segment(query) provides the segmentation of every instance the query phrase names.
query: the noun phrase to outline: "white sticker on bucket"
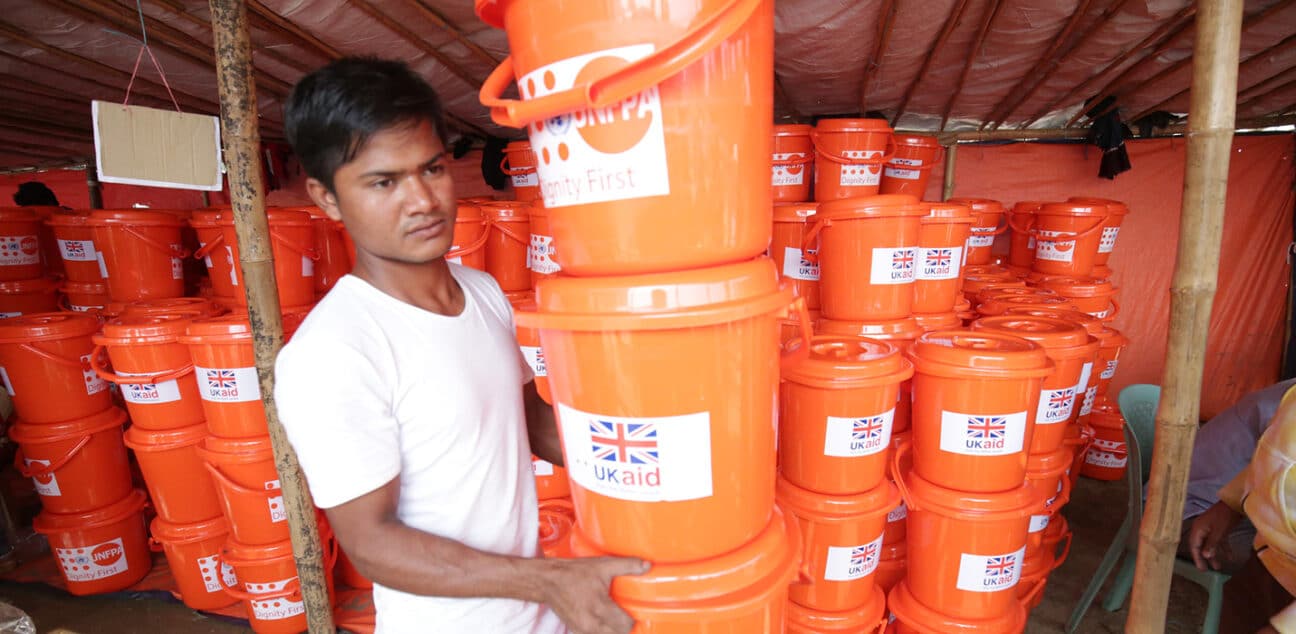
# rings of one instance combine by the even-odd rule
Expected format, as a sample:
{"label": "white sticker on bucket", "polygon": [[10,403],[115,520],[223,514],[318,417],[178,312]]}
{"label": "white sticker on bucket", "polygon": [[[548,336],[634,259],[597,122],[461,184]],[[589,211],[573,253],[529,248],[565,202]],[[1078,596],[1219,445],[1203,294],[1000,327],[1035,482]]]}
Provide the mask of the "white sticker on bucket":
{"label": "white sticker on bucket", "polygon": [[[783,276],[790,279],[816,281],[820,280],[820,268],[818,263],[806,259],[801,249],[793,247],[784,247]],[[817,254],[817,250],[806,250],[806,253],[813,255]]]}
{"label": "white sticker on bucket", "polygon": [[903,501],[900,504],[900,505],[890,511],[887,516],[887,522],[892,523],[902,521],[907,518],[907,507]]}
{"label": "white sticker on bucket", "polygon": [[233,286],[238,286],[238,273],[236,269],[232,248],[228,245],[224,247],[226,254],[226,262],[229,267],[229,272],[230,284]]}
{"label": "white sticker on bucket", "polygon": [[[250,601],[254,619],[264,621],[288,619],[305,613],[304,603],[300,601],[293,601],[287,598],[274,598],[276,599],[255,600]],[[248,593],[253,595],[275,593],[281,591],[291,582],[295,581],[297,577],[294,576],[283,580],[264,583],[246,583],[245,586]]]}
{"label": "white sticker on bucket", "polygon": [[4,386],[7,392],[10,396],[14,396],[15,392],[6,369],[0,365],[0,377],[3,381]]}
{"label": "white sticker on bucket", "polygon": [[538,458],[533,458],[532,466],[533,468],[533,474],[538,477],[547,477],[555,475],[555,466],[551,463],[545,460]]}
{"label": "white sticker on bucket", "polygon": [[866,577],[876,570],[880,559],[882,536],[880,535],[870,543],[864,545],[843,547],[831,546],[827,547],[826,561],[823,579],[827,581],[852,581]]}
{"label": "white sticker on bucket", "polygon": [[994,233],[996,229],[995,227],[979,227],[973,226],[967,242],[968,248],[989,247],[993,245],[995,237]]}
{"label": "white sticker on bucket", "polygon": [[40,259],[38,238],[34,235],[21,235],[19,236],[0,236],[0,266],[15,266],[35,264],[39,263]]}
{"label": "white sticker on bucket", "polygon": [[1110,253],[1113,251],[1120,229],[1119,227],[1105,227],[1102,231],[1098,253]]}
{"label": "white sticker on bucket", "polygon": [[23,314],[20,312],[0,312],[0,319],[15,317],[21,316]]}
{"label": "white sticker on bucket", "polygon": [[909,284],[915,280],[917,251],[917,247],[901,247],[895,248],[879,247],[873,249],[870,274],[870,283],[877,285]]}
{"label": "white sticker on bucket", "polygon": [[[666,195],[671,191],[664,133],[663,110],[658,88],[654,85],[615,104],[603,108],[575,110],[528,125],[530,143],[538,158],[537,170],[545,207],[552,208]],[[518,80],[518,89],[523,99],[529,100],[568,90],[588,77],[645,57],[655,51],[653,44],[641,44],[594,52],[566,59],[535,69]]]}
{"label": "white sticker on bucket", "polygon": [[1092,373],[1093,366],[1093,362],[1086,362],[1083,366],[1079,381],[1076,386],[1076,394],[1083,394],[1087,391]]}
{"label": "white sticker on bucket", "polygon": [[542,275],[549,275],[554,274],[561,270],[560,265],[553,259],[556,253],[553,243],[553,237],[534,233],[530,235],[530,244],[528,248],[527,265],[530,270]]}
{"label": "white sticker on bucket", "polygon": [[282,496],[272,496],[267,498],[267,504],[272,523],[286,522],[286,508],[284,504]]}
{"label": "white sticker on bucket", "polygon": [[[227,563],[220,561],[218,553],[197,559],[206,591],[212,593],[223,592],[222,581],[226,587],[236,587],[238,582],[233,568]],[[219,574],[217,569],[219,564]]]}
{"label": "white sticker on bucket", "polygon": [[916,275],[916,280],[946,280],[958,278],[963,254],[963,247],[954,247],[950,248],[919,248],[920,266]]}
{"label": "white sticker on bucket", "polygon": [[95,370],[90,367],[91,355],[87,354],[80,357],[82,364],[82,372],[87,395],[93,395],[108,389],[108,382],[99,377]]}
{"label": "white sticker on bucket", "polygon": [[[183,259],[178,257],[170,257],[171,267],[172,279],[176,280],[180,280],[184,279]],[[178,244],[171,244],[170,246],[172,250],[176,252],[181,251],[182,247]]]}
{"label": "white sticker on bucket", "polygon": [[956,587],[961,590],[973,592],[995,592],[1010,589],[1016,585],[1020,577],[1021,565],[1025,546],[1012,553],[989,556],[961,553],[959,569]]}
{"label": "white sticker on bucket", "polygon": [[[209,271],[213,268],[213,262],[210,256],[210,251],[204,257],[204,263],[206,267]],[[207,243],[200,241],[199,244],[201,250],[206,248]]]}
{"label": "white sticker on bucket", "polygon": [[124,549],[121,537],[82,548],[55,548],[55,553],[67,580],[75,582],[86,582],[111,577],[126,572],[129,568]]}
{"label": "white sticker on bucket", "polygon": [[1074,236],[1066,232],[1040,231],[1041,239],[1037,240],[1036,247],[1036,259],[1042,260],[1071,263],[1074,259],[1076,240],[1050,240],[1042,239],[1063,236]]}
{"label": "white sticker on bucket", "polygon": [[537,377],[543,377],[547,376],[547,366],[542,347],[536,346],[519,346],[523,357],[531,368],[533,373]]}
{"label": "white sticker on bucket", "polygon": [[617,499],[644,502],[681,501],[712,497],[711,420],[708,412],[662,417],[617,417],[587,413],[559,403],[557,407],[570,479],[585,489]]}
{"label": "white sticker on bucket", "polygon": [[302,254],[301,259],[301,277],[313,277],[315,273],[315,265],[314,260],[310,257]]}
{"label": "white sticker on bucket", "polygon": [[101,251],[96,251],[95,256],[101,276],[105,279],[109,278],[109,273],[107,269],[105,260]]}
{"label": "white sticker on bucket", "polygon": [[67,240],[59,239],[57,241],[62,259],[66,261],[81,262],[92,262],[96,261],[96,252],[93,241],[87,240]]}
{"label": "white sticker on bucket", "polygon": [[1054,424],[1065,423],[1071,416],[1073,410],[1076,394],[1075,386],[1062,389],[1045,389],[1041,391],[1039,405],[1037,409],[1036,424]]}
{"label": "white sticker on bucket", "polygon": [[87,312],[93,309],[101,309],[104,307],[100,305],[88,306],[90,305],[85,306],[73,304],[68,305],[72,311],[79,312]]}
{"label": "white sticker on bucket", "polygon": [[[179,387],[176,379],[154,384],[121,384],[121,392],[124,400],[131,403],[142,404],[158,404],[174,402],[180,400]],[[140,376],[135,374],[119,372],[123,376]]]}
{"label": "white sticker on bucket", "polygon": [[534,187],[539,185],[539,178],[537,174],[534,170],[530,170],[523,173],[511,175],[511,183],[514,188],[525,187]]}
{"label": "white sticker on bucket", "polygon": [[1036,248],[1036,238],[1032,235],[1028,236],[1027,245],[1027,249],[1033,252]]}
{"label": "white sticker on bucket", "polygon": [[1103,370],[1100,375],[1100,379],[1112,379],[1117,371],[1119,360],[1108,360]]}
{"label": "white sticker on bucket", "polygon": [[873,455],[881,452],[889,446],[892,432],[894,409],[878,415],[856,418],[826,416],[826,426],[824,456],[853,458]]}
{"label": "white sticker on bucket", "polygon": [[1020,452],[1023,447],[1027,416],[1025,411],[1005,414],[979,415],[942,411],[941,416],[941,426],[940,449],[946,452],[972,456],[998,456]]}
{"label": "white sticker on bucket", "polygon": [[[772,165],[772,186],[795,186],[804,184],[808,164],[798,164],[794,165]],[[798,153],[772,153],[772,161],[783,161],[793,159],[802,159],[806,158],[806,153],[796,152]]]}
{"label": "white sticker on bucket", "polygon": [[907,169],[892,167],[897,165],[911,167],[920,167],[924,164],[921,160],[895,157],[890,160],[884,171],[885,176],[889,178],[908,180],[919,180],[923,171],[916,169]]}
{"label": "white sticker on bucket", "polygon": [[1114,468],[1123,468],[1127,466],[1128,456],[1123,443],[1118,443],[1109,441],[1095,440],[1085,457],[1085,463],[1099,467]]}
{"label": "white sticker on bucket", "polygon": [[[839,185],[844,186],[878,186],[880,183],[882,168],[881,164],[859,164],[855,165],[841,164],[840,169],[840,178]],[[884,153],[879,150],[844,150],[843,156],[853,159],[867,159],[879,157]]]}
{"label": "white sticker on bucket", "polygon": [[227,403],[259,401],[261,397],[258,379],[255,367],[213,369],[195,366],[195,377],[202,399],[210,402]]}
{"label": "white sticker on bucket", "polygon": [[1095,404],[1096,400],[1097,386],[1089,386],[1086,390],[1082,405],[1078,416],[1086,416],[1090,415]]}
{"label": "white sticker on bucket", "polygon": [[[49,497],[61,497],[61,491],[55,473],[41,474],[33,475],[32,479],[34,483],[34,487],[39,495]],[[29,468],[33,465],[44,467],[49,467],[51,463],[49,460],[28,459],[24,458],[26,464]]]}
{"label": "white sticker on bucket", "polygon": [[1032,515],[1030,520],[1029,533],[1037,533],[1043,531],[1048,527],[1051,516],[1046,514],[1044,515]]}

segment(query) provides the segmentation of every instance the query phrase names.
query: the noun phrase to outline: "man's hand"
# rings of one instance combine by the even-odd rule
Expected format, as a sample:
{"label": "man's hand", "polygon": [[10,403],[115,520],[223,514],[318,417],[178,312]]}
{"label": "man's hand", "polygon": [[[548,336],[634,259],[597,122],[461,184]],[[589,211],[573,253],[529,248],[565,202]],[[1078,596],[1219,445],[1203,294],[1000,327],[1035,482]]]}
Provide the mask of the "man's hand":
{"label": "man's hand", "polygon": [[1218,502],[1194,519],[1188,535],[1189,545],[1195,565],[1199,570],[1206,571],[1208,564],[1211,569],[1218,570],[1222,569],[1222,561],[1228,553],[1228,543],[1225,537],[1242,517],[1223,502]]}
{"label": "man's hand", "polygon": [[633,558],[597,557],[598,558],[552,559],[544,561],[553,566],[548,573],[545,602],[567,626],[573,634],[628,634],[634,626],[634,620],[610,598],[610,584],[614,577],[625,575],[639,575],[649,571],[650,565],[646,562]]}

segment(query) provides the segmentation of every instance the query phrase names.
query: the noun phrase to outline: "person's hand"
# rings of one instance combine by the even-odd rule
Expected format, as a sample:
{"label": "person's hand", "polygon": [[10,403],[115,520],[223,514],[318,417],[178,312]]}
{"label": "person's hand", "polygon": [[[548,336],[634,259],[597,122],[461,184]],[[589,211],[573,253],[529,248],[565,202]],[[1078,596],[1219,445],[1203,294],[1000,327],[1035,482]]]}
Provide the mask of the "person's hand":
{"label": "person's hand", "polygon": [[1242,516],[1222,502],[1218,502],[1206,511],[1194,519],[1188,535],[1189,545],[1194,563],[1198,569],[1204,571],[1208,569],[1221,570],[1222,561],[1228,553],[1228,543],[1225,538]]}
{"label": "person's hand", "polygon": [[634,626],[634,620],[610,598],[610,584],[614,577],[625,575],[639,575],[648,571],[651,564],[635,558],[599,557],[595,558],[559,559],[546,560],[554,565],[549,572],[546,603],[567,626],[572,634],[628,634]]}

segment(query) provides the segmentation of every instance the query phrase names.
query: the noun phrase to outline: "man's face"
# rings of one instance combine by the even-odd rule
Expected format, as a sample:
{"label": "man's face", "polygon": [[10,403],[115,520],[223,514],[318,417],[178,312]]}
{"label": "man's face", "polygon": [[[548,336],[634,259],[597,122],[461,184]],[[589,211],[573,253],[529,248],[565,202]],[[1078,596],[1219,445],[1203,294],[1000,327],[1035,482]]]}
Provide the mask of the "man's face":
{"label": "man's face", "polygon": [[457,208],[445,149],[429,121],[417,125],[385,129],[373,135],[351,161],[341,166],[334,174],[334,191],[330,192],[318,180],[310,179],[307,184],[308,191],[319,207],[333,219],[343,221],[358,250],[378,259],[408,264],[424,264],[443,257],[452,245]]}

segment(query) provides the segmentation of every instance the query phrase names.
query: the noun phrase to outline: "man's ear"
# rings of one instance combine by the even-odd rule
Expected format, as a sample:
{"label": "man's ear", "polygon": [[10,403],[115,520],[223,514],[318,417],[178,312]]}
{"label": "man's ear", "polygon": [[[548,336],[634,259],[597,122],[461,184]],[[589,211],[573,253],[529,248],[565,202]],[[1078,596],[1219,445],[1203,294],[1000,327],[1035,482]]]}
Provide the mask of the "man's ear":
{"label": "man's ear", "polygon": [[330,218],[336,221],[342,220],[338,207],[336,195],[327,188],[322,182],[313,177],[306,180],[306,191],[315,204]]}

